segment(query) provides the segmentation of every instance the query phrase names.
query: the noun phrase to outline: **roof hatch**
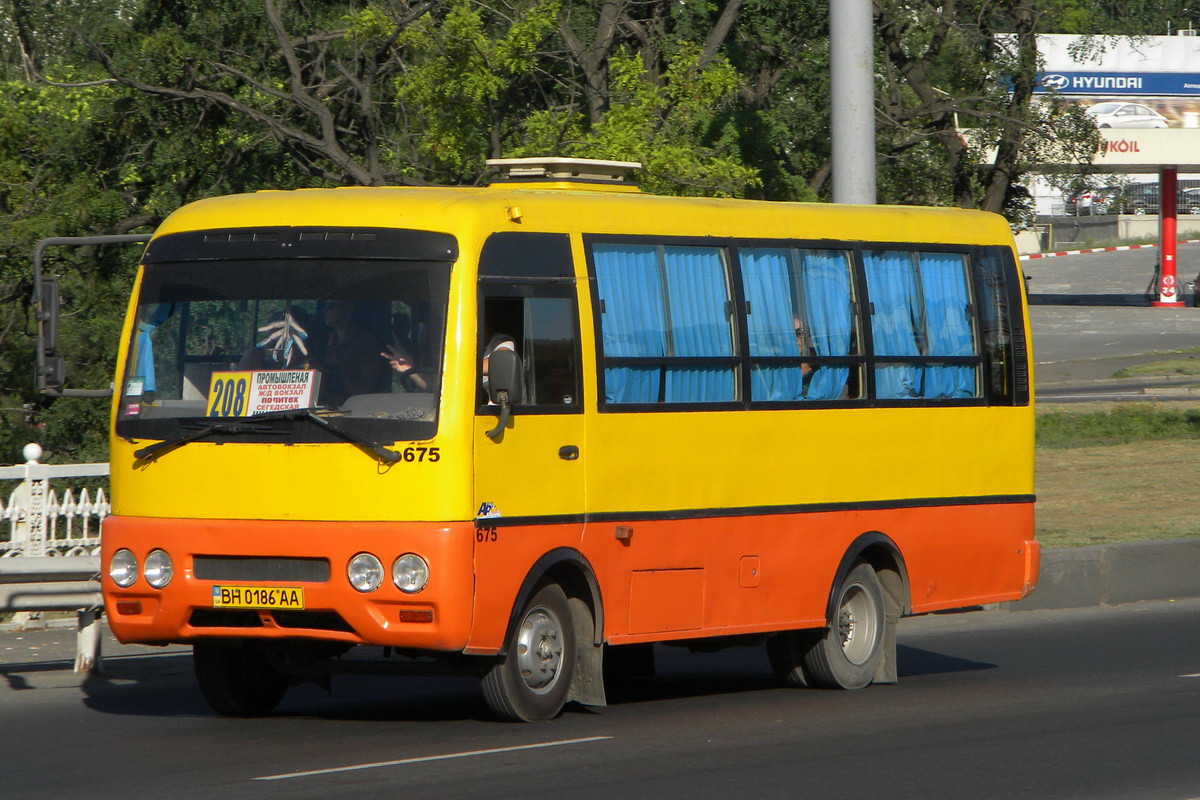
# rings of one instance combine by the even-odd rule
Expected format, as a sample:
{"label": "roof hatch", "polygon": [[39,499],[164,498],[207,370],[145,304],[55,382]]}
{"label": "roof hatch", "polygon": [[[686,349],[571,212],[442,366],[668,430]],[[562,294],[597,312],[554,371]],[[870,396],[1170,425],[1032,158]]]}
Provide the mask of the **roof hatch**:
{"label": "roof hatch", "polygon": [[486,164],[501,173],[492,183],[515,184],[552,184],[548,188],[565,188],[619,191],[638,191],[637,184],[630,178],[630,173],[642,167],[642,163],[590,159],[546,157],[507,159],[488,159]]}

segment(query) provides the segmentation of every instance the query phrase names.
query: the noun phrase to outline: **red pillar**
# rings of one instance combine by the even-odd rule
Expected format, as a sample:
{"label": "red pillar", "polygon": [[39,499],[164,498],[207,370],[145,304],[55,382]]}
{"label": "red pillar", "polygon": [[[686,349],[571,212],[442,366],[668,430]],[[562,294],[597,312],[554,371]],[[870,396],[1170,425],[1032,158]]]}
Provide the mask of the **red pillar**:
{"label": "red pillar", "polygon": [[1151,305],[1161,307],[1175,307],[1184,305],[1179,288],[1176,259],[1177,237],[1177,167],[1164,167],[1160,171],[1160,250],[1161,258],[1158,297]]}

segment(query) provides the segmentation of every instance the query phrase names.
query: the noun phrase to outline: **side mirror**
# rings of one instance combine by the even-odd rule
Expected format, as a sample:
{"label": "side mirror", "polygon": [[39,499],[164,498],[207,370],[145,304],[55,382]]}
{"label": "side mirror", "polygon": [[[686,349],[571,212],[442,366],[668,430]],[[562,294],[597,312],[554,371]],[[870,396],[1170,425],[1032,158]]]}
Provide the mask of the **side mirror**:
{"label": "side mirror", "polygon": [[36,377],[36,387],[40,393],[44,393],[48,390],[58,391],[65,383],[65,358],[57,355],[43,355]]}
{"label": "side mirror", "polygon": [[36,306],[36,320],[38,325],[37,342],[35,353],[35,383],[39,393],[48,395],[104,398],[112,395],[112,388],[101,390],[65,389],[65,359],[57,354],[60,307],[58,286],[56,280],[44,277],[42,268],[46,249],[52,246],[89,246],[138,243],[143,244],[150,240],[150,235],[134,234],[74,237],[49,237],[36,242],[33,253],[34,295],[31,299]]}
{"label": "side mirror", "polygon": [[496,426],[485,434],[494,441],[499,440],[511,417],[512,406],[523,402],[523,373],[522,364],[516,351],[500,349],[492,352],[488,359],[488,391],[491,401],[500,407],[499,419]]}
{"label": "side mirror", "polygon": [[516,351],[505,349],[498,349],[491,353],[488,359],[488,389],[489,397],[493,403],[501,404],[500,392],[507,393],[508,401],[514,405],[523,403],[523,366]]}
{"label": "side mirror", "polygon": [[37,300],[36,319],[38,323],[35,384],[39,393],[56,392],[65,384],[65,358],[56,354],[57,347],[60,301],[57,281],[52,279],[42,279]]}
{"label": "side mirror", "polygon": [[39,322],[39,346],[45,354],[51,355],[57,352],[58,329],[60,310],[60,300],[57,279],[43,279],[41,283],[41,290],[37,314],[37,318]]}

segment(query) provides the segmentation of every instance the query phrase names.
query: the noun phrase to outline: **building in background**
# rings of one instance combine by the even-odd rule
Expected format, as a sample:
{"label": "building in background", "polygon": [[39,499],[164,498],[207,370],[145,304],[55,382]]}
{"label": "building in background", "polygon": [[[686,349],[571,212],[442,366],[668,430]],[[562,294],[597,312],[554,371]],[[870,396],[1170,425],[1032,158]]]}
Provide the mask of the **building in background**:
{"label": "building in background", "polygon": [[[1137,135],[1124,136],[1124,131],[1156,129],[1200,129],[1200,39],[1190,29],[1173,36],[1120,37],[1043,34],[1038,36],[1038,48],[1045,65],[1038,77],[1038,93],[1062,101],[1079,103],[1105,133],[1104,151],[1092,171],[1091,189],[1066,196],[1059,182],[1037,174],[1028,181],[1038,215],[1133,213],[1158,213],[1157,177],[1146,173],[1117,177],[1103,172],[1104,155],[1142,146]],[[1181,151],[1190,149],[1191,137],[1180,137],[1178,163],[1194,161],[1195,155]],[[1200,185],[1200,174],[1180,174],[1180,190]],[[1191,213],[1190,195],[1180,201],[1180,213]]]}

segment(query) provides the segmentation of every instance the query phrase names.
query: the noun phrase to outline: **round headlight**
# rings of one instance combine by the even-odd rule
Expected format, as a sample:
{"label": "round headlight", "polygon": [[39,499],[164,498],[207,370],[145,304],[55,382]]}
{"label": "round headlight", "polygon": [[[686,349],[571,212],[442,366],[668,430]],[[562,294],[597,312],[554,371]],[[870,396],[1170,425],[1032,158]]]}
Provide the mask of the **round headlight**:
{"label": "round headlight", "polygon": [[380,585],[383,579],[383,566],[379,559],[370,553],[359,553],[350,559],[347,566],[347,573],[349,581],[354,588],[361,592],[368,592],[376,590]]}
{"label": "round headlight", "polygon": [[410,553],[399,557],[394,563],[392,569],[393,581],[401,591],[411,594],[421,591],[427,584],[429,577],[429,568],[427,563],[422,557]]}
{"label": "round headlight", "polygon": [[110,562],[109,569],[109,576],[119,587],[126,588],[132,585],[136,581],[138,565],[136,558],[130,550],[122,548],[115,552]]}
{"label": "round headlight", "polygon": [[149,585],[157,589],[164,588],[171,580],[173,576],[173,566],[171,558],[165,550],[155,549],[148,554],[143,569],[143,576]]}

